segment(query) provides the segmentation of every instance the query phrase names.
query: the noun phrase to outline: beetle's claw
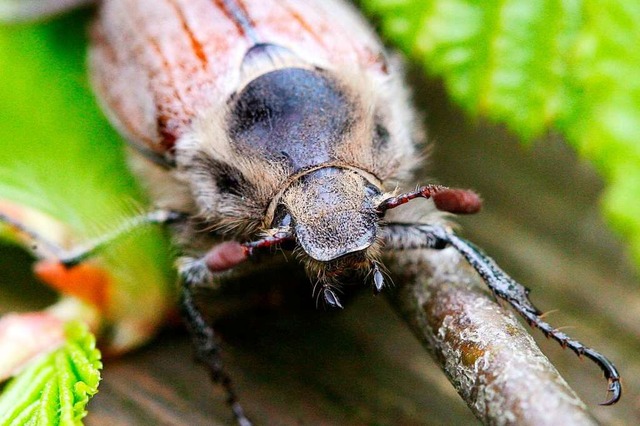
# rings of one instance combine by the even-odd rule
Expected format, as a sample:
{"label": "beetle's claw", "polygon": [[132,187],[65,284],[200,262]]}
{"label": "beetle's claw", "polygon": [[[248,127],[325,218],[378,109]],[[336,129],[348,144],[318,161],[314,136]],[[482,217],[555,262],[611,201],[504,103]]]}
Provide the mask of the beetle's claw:
{"label": "beetle's claw", "polygon": [[377,264],[374,264],[373,268],[373,272],[374,294],[377,295],[383,290],[385,283],[384,277],[379,268]]}
{"label": "beetle's claw", "polygon": [[622,388],[621,383],[619,378],[609,378],[608,383],[608,393],[611,393],[611,398],[608,400],[599,404],[599,405],[606,406],[612,405],[618,402],[621,397],[622,392]]}
{"label": "beetle's claw", "polygon": [[326,303],[332,308],[338,308],[343,309],[343,307],[334,291],[329,287],[328,286],[323,288],[323,296]]}
{"label": "beetle's claw", "polygon": [[615,366],[605,357],[601,354],[590,348],[585,347],[581,347],[581,353],[593,361],[603,370],[605,378],[608,380],[608,394],[611,394],[611,399],[599,404],[604,406],[608,405],[612,405],[618,402],[622,394],[622,388],[620,380],[620,376]]}

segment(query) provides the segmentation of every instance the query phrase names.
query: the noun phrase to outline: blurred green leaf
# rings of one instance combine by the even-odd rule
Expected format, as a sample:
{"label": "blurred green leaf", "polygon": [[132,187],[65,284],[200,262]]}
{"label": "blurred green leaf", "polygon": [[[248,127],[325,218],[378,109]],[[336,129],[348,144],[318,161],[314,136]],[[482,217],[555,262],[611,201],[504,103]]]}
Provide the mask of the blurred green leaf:
{"label": "blurred green leaf", "polygon": [[[77,12],[43,24],[0,27],[0,152],[0,198],[47,214],[70,228],[74,239],[81,242],[114,229],[127,218],[146,208],[146,200],[127,167],[122,140],[105,119],[97,106],[86,73],[86,34],[90,14]],[[166,236],[159,228],[150,227],[120,240],[101,254],[100,261],[112,276],[114,284],[110,291],[110,303],[105,318],[119,344],[130,347],[142,343],[162,324],[175,299],[174,278],[171,271],[171,252]]]}
{"label": "blurred green leaf", "polygon": [[380,20],[383,33],[409,55],[422,63],[430,73],[442,77],[451,96],[470,113],[485,116],[504,124],[527,140],[549,130],[560,131],[582,156],[594,164],[608,185],[603,198],[603,211],[613,227],[629,241],[636,263],[640,262],[640,3],[623,0],[508,0],[504,1],[450,0],[361,0],[363,7]]}
{"label": "blurred green leaf", "polygon": [[[68,226],[74,239],[80,242],[115,228],[127,218],[146,208],[146,200],[127,167],[122,140],[105,119],[96,104],[86,73],[86,36],[89,14],[78,12],[43,24],[0,27],[0,180],[0,199],[42,212]],[[109,305],[104,312],[103,325],[110,330],[108,346],[117,351],[143,344],[165,320],[175,301],[174,277],[171,271],[171,255],[167,238],[160,229],[150,228],[120,240],[100,255],[100,262],[109,272],[112,278]],[[44,360],[28,372],[8,390],[0,407],[0,413],[12,412],[11,424],[72,424],[84,415],[84,405],[97,386],[96,359],[87,340],[78,335],[78,340]],[[32,419],[48,419],[52,422],[39,422]]]}
{"label": "blurred green leaf", "polygon": [[45,426],[82,424],[81,420],[86,414],[86,405],[91,397],[97,392],[102,364],[100,360],[100,353],[95,346],[95,339],[84,324],[77,323],[68,323],[65,335],[67,341],[63,347],[39,359],[10,382],[0,398],[0,424],[16,426],[25,425],[38,425]]}

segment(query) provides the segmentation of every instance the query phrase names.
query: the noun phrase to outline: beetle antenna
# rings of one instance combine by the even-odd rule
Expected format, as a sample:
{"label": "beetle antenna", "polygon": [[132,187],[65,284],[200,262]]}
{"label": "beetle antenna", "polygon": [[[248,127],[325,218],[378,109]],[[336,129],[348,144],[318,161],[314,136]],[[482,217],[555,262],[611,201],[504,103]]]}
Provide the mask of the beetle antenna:
{"label": "beetle antenna", "polygon": [[478,212],[481,208],[482,202],[478,194],[471,190],[451,188],[439,185],[426,185],[418,188],[414,191],[391,197],[383,201],[377,208],[378,214],[382,216],[387,210],[395,208],[417,198],[422,198],[427,199],[432,198],[437,209],[446,212],[458,214],[473,214]]}

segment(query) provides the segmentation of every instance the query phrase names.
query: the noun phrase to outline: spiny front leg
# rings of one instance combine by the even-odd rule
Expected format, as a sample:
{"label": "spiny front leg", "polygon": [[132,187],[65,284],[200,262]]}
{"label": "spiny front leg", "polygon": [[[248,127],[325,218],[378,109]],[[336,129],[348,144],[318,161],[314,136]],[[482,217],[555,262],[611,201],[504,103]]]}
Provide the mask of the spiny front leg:
{"label": "spiny front leg", "polygon": [[608,390],[612,397],[600,405],[613,405],[620,399],[622,392],[619,373],[613,363],[600,353],[586,346],[553,327],[542,319],[540,310],[535,307],[528,297],[529,290],[514,280],[508,275],[486,254],[472,243],[459,237],[446,227],[438,225],[390,223],[383,230],[383,236],[387,250],[428,249],[443,249],[450,246],[456,249],[479,274],[494,294],[509,303],[531,326],[539,328],[546,336],[555,340],[564,347],[568,347],[579,356],[585,356],[595,362],[602,370],[608,382]]}

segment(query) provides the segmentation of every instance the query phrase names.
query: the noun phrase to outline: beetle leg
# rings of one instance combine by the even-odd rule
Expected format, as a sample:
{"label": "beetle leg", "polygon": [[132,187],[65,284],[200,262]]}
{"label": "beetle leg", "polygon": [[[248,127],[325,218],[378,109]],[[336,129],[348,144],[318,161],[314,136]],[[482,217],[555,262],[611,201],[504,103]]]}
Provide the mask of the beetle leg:
{"label": "beetle leg", "polygon": [[227,395],[227,401],[238,424],[242,426],[250,426],[251,422],[247,418],[234,390],[230,377],[225,371],[222,364],[220,347],[214,329],[207,321],[195,302],[194,293],[198,287],[211,287],[215,284],[216,274],[229,269],[246,260],[248,250],[238,243],[234,242],[225,242],[213,247],[204,257],[198,259],[186,258],[180,259],[178,269],[182,284],[180,303],[181,315],[190,333],[195,350],[197,360],[207,368],[214,383],[222,385]]}
{"label": "beetle leg", "polygon": [[223,367],[220,354],[220,347],[214,329],[206,320],[194,300],[194,291],[198,288],[207,287],[211,288],[215,286],[216,274],[227,271],[240,264],[254,254],[254,250],[273,247],[291,240],[292,236],[288,232],[280,231],[271,236],[243,244],[233,241],[223,242],[213,247],[201,258],[192,258],[184,257],[179,260],[178,270],[182,283],[180,304],[182,316],[192,337],[197,360],[206,366],[210,373],[212,381],[223,386],[227,394],[227,400],[234,414],[237,423],[242,426],[250,426],[251,424],[238,400],[230,379]]}
{"label": "beetle leg", "polygon": [[20,239],[28,241],[35,257],[39,259],[34,266],[34,273],[42,281],[51,287],[64,293],[72,295],[101,309],[106,309],[107,297],[111,274],[100,266],[85,261],[97,255],[107,246],[122,236],[130,234],[136,228],[151,224],[164,224],[178,221],[185,217],[181,214],[162,210],[157,210],[130,219],[115,230],[85,244],[71,249],[66,249],[56,242],[49,240],[19,220],[0,212],[0,222],[8,225],[20,234]]}
{"label": "beetle leg", "polygon": [[129,219],[113,231],[110,232],[81,246],[71,249],[66,249],[55,243],[48,240],[35,231],[25,226],[19,221],[11,218],[11,217],[0,212],[0,223],[5,223],[22,233],[32,240],[34,251],[36,256],[41,258],[46,257],[37,253],[37,248],[41,246],[65,267],[70,268],[96,255],[107,246],[119,238],[128,235],[134,230],[141,227],[154,224],[169,224],[179,222],[185,220],[187,216],[182,213],[165,210],[155,210]]}
{"label": "beetle leg", "polygon": [[[203,275],[204,270],[197,272],[192,269],[188,271],[181,269],[182,282],[180,304],[182,317],[191,335],[195,349],[198,362],[204,364],[209,371],[213,382],[222,386],[227,394],[227,401],[231,408],[238,424],[242,426],[248,426],[252,423],[247,419],[234,391],[230,378],[224,370],[221,359],[219,346],[214,329],[207,322],[194,301],[194,288],[201,286],[202,282],[194,281]],[[197,268],[206,268],[203,261]],[[210,275],[210,272],[207,268],[205,274]]]}
{"label": "beetle leg", "polygon": [[611,394],[611,398],[600,405],[610,405],[616,403],[621,397],[620,375],[614,365],[605,356],[573,339],[564,333],[554,328],[542,319],[541,311],[534,306],[528,296],[529,290],[506,274],[490,257],[472,243],[459,237],[444,226],[439,225],[390,223],[384,228],[383,235],[386,245],[385,249],[394,250],[419,249],[423,248],[434,249],[443,249],[447,247],[452,247],[458,251],[477,272],[496,296],[506,301],[533,327],[538,327],[546,336],[555,340],[561,345],[570,349],[579,356],[585,356],[597,364],[602,370],[608,382],[608,390]]}
{"label": "beetle leg", "polygon": [[121,237],[128,235],[133,231],[141,227],[155,224],[166,225],[184,221],[188,217],[185,213],[167,210],[156,210],[131,218],[114,230],[96,239],[89,242],[83,246],[70,250],[61,252],[58,257],[61,263],[67,267],[72,267],[94,256],[106,247]]}

